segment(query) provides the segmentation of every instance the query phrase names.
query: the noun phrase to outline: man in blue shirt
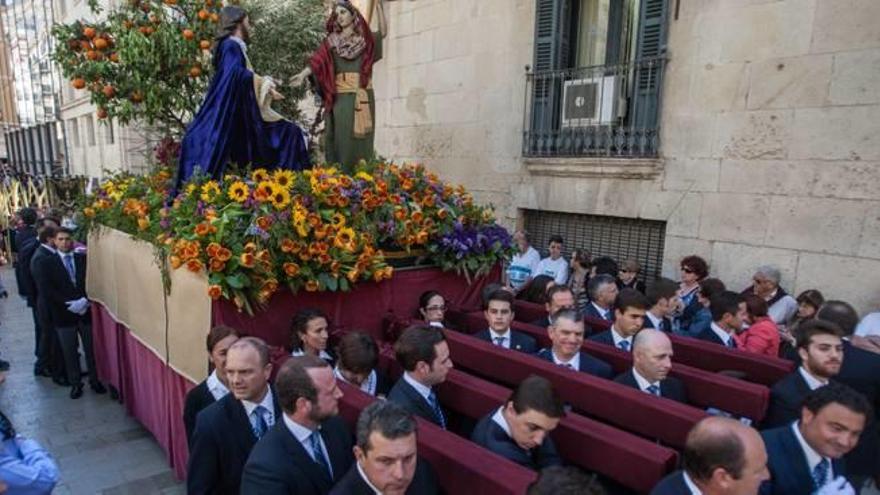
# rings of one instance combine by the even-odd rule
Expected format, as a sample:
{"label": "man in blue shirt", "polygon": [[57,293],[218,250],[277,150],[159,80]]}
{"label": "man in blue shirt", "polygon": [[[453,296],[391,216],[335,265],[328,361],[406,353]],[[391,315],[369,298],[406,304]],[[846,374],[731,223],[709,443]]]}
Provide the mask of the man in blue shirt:
{"label": "man in blue shirt", "polygon": [[[39,495],[51,493],[59,479],[59,470],[54,461],[46,450],[34,440],[17,435],[10,421],[4,414],[0,411],[0,435],[2,435],[3,448],[0,452],[0,481],[4,486],[4,493],[20,495]],[[0,384],[6,376],[0,375]]]}

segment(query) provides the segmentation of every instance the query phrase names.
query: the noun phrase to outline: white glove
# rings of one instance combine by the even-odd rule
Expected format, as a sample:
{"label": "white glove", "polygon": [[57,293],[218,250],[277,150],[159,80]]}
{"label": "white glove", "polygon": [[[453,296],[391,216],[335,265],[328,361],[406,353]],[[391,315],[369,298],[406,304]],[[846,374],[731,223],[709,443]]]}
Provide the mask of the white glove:
{"label": "white glove", "polygon": [[814,495],[855,495],[855,490],[845,478],[839,475],[837,478],[821,487]]}
{"label": "white glove", "polygon": [[80,315],[84,315],[89,306],[88,299],[84,297],[79,299],[71,301],[67,301],[66,303],[68,311]]}

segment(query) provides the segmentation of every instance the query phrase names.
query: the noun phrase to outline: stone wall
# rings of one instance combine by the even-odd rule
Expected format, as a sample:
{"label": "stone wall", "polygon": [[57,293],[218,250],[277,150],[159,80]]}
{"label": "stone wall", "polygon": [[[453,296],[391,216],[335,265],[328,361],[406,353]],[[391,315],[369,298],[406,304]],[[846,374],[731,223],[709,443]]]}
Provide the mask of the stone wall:
{"label": "stone wall", "polygon": [[421,0],[388,3],[390,31],[383,60],[376,66],[377,152],[389,158],[420,161],[474,190],[479,200],[495,203],[499,218],[512,227],[521,208],[667,220],[664,273],[676,279],[678,258],[694,253],[709,259],[713,273],[738,290],[749,283],[754,266],[775,263],[783,271],[783,284],[792,293],[817,287],[828,297],[849,300],[861,311],[880,307],[880,127],[880,33],[878,0],[691,0],[681,2],[678,19],[669,19],[669,62],[663,91],[661,160],[643,167],[640,173],[624,173],[631,164],[605,160],[528,161],[521,158],[526,64],[532,64],[534,0]]}

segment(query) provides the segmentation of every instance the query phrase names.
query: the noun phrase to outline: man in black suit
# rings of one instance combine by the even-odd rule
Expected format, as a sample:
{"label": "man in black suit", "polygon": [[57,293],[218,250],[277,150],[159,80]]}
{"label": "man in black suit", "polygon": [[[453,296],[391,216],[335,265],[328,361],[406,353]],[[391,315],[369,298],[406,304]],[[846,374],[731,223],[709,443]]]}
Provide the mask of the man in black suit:
{"label": "man in black suit", "polygon": [[[697,423],[688,434],[682,457],[682,470],[675,471],[662,480],[649,494],[654,495],[713,495],[718,494],[741,495],[756,495],[762,482],[768,478],[767,455],[761,436],[753,429],[735,420],[722,417],[708,417]],[[810,492],[791,492],[791,495],[805,495]]]}
{"label": "man in black suit", "polygon": [[423,418],[445,429],[447,425],[446,416],[432,387],[444,382],[449,371],[453,366],[448,345],[442,332],[436,328],[418,325],[407,328],[399,338],[394,347],[397,362],[403,367],[404,373],[388,394],[388,399],[397,403],[412,414]]}
{"label": "man in black suit", "polygon": [[747,313],[746,304],[742,295],[730,291],[725,291],[712,297],[710,301],[710,309],[713,320],[710,327],[697,334],[696,338],[721,345],[733,349],[737,347],[733,334],[741,328]]}
{"label": "man in black suit", "polygon": [[479,332],[474,337],[503,348],[515,350],[533,355],[537,350],[537,343],[531,336],[509,329],[514,317],[513,308],[514,295],[507,290],[497,290],[490,295],[484,308],[484,314],[489,328]]}
{"label": "man in black suit", "polygon": [[330,495],[373,495],[377,493],[388,495],[433,495],[441,493],[437,481],[429,464],[417,457],[417,423],[411,414],[396,403],[389,401],[375,401],[362,411],[358,419],[354,452],[356,463],[331,491]]}
{"label": "man in black suit", "polygon": [[390,384],[384,374],[377,369],[378,361],[378,348],[373,338],[362,332],[348,332],[340,340],[337,350],[338,357],[334,371],[336,378],[360,388],[364,392],[374,396],[385,397],[390,389]]}
{"label": "man in black suit", "polygon": [[614,304],[614,321],[610,329],[591,336],[590,340],[614,347],[626,352],[631,352],[634,337],[642,328],[646,311],[648,306],[645,296],[634,289],[624,289],[619,292]]}
{"label": "man in black suit", "polygon": [[687,396],[684,384],[678,379],[668,376],[672,366],[673,349],[670,340],[665,333],[654,329],[644,329],[635,336],[633,347],[633,367],[628,371],[616,377],[614,381],[647,393],[677,401],[683,403],[687,403]]}
{"label": "man in black suit", "polygon": [[547,316],[530,323],[533,325],[545,328],[550,327],[550,315],[554,314],[558,311],[565,308],[575,308],[575,302],[573,293],[570,287],[563,285],[554,285],[547,290],[545,308],[547,312]]}
{"label": "man in black suit", "polygon": [[506,403],[482,418],[477,424],[471,435],[471,440],[489,450],[523,466],[535,470],[563,464],[549,435],[558,425],[565,413],[563,402],[548,380],[536,375],[531,375],[521,382]]}
{"label": "man in black suit", "polygon": [[842,301],[831,300],[824,303],[817,313],[816,318],[837,324],[843,332],[843,361],[840,371],[835,380],[851,387],[865,396],[874,411],[874,421],[869,422],[856,449],[846,456],[846,461],[848,470],[859,486],[869,476],[875,479],[876,486],[880,486],[880,355],[854,346],[850,341],[857,325],[858,315],[852,306]]}
{"label": "man in black suit", "polygon": [[254,446],[242,473],[241,495],[325,495],[331,490],[335,482],[347,472],[353,461],[351,435],[343,419],[338,416],[338,401],[344,393],[339,389],[332,367],[324,360],[315,356],[307,355],[292,358],[284,363],[276,376],[275,387],[277,399],[283,412],[276,425]]}
{"label": "man in black suit", "polygon": [[[44,376],[48,375],[45,370],[46,364],[41,360],[40,343],[41,329],[36,311],[35,290],[30,272],[30,259],[39,244],[37,240],[37,231],[36,227],[37,217],[36,211],[31,208],[22,208],[17,215],[20,225],[16,230],[9,230],[12,250],[15,255],[14,269],[19,295],[25,299],[28,306],[32,308],[35,334],[35,355],[37,359],[34,369],[35,376]],[[0,372],[9,368],[8,362],[0,360]],[[6,292],[5,289],[0,288],[1,294]]]}
{"label": "man in black suit", "polygon": [[679,286],[676,282],[666,278],[660,278],[649,284],[646,290],[646,296],[649,307],[646,313],[643,328],[653,328],[667,333],[672,331],[672,322],[669,316],[674,309],[674,303]]}
{"label": "man in black suit", "polygon": [[590,279],[587,284],[587,291],[591,301],[586,307],[584,311],[584,315],[599,319],[602,319],[610,322],[614,320],[613,304],[618,294],[618,290],[615,277],[607,274],[600,274]]}
{"label": "man in black suit", "polygon": [[798,328],[797,352],[801,360],[801,366],[771,387],[770,403],[763,427],[768,428],[786,425],[798,419],[801,414],[801,406],[805,398],[811,391],[828,384],[840,371],[844,358],[843,351],[842,332],[836,324],[816,319],[804,321]]}
{"label": "man in black suit", "polygon": [[229,347],[239,339],[238,331],[228,326],[218,325],[210,330],[206,340],[207,349],[213,370],[207,378],[187,393],[185,398],[183,418],[186,431],[188,445],[192,447],[192,439],[198,413],[225,396],[229,393],[229,387],[226,375],[226,358]]}
{"label": "man in black suit", "polygon": [[227,379],[231,392],[199,413],[193,435],[187,475],[187,493],[191,495],[204,494],[238,494],[241,484],[242,470],[254,446],[279,419],[281,412],[280,405],[269,385],[269,379],[272,369],[267,345],[260,338],[244,337],[232,344],[227,352],[226,369]]}
{"label": "man in black suit", "polygon": [[843,457],[855,447],[870,415],[871,406],[863,396],[846,385],[832,382],[811,392],[804,401],[800,421],[762,432],[769,459],[770,480],[761,486],[761,495],[820,494],[852,494],[856,491],[842,478],[847,475]]}
{"label": "man in black suit", "polygon": [[45,297],[40,294],[35,275],[40,271],[41,258],[51,258],[57,256],[54,242],[58,227],[53,221],[43,218],[36,239],[23,245],[18,255],[18,262],[21,267],[24,288],[28,293],[27,300],[32,309],[35,323],[35,335],[38,335],[37,350],[38,354],[35,366],[35,376],[51,376],[55,383],[62,386],[70,386],[66,376],[66,371],[57,334],[52,323]]}
{"label": "man in black suit", "polygon": [[53,242],[58,254],[41,257],[34,262],[34,275],[39,294],[44,298],[45,306],[61,347],[65,365],[67,379],[71,386],[70,398],[75,399],[81,397],[83,392],[82,375],[79,358],[79,340],[82,340],[88,369],[90,386],[95,393],[102,394],[107,391],[98,379],[97,374],[91,330],[91,318],[88,299],[85,291],[86,259],[84,254],[73,252],[72,232],[65,228],[58,228]]}
{"label": "man in black suit", "polygon": [[584,322],[573,309],[562,309],[551,317],[553,324],[549,327],[548,331],[553,347],[541,350],[536,356],[567,368],[591,374],[603,378],[611,379],[612,375],[612,367],[607,363],[589,355],[581,350],[584,339]]}

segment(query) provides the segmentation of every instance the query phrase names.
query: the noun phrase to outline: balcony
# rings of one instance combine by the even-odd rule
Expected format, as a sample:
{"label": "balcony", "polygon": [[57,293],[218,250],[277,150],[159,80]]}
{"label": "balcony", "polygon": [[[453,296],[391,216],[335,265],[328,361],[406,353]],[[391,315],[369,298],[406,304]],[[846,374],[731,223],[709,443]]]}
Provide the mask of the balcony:
{"label": "balcony", "polygon": [[540,71],[532,71],[527,67],[526,76],[525,111],[522,154],[526,158],[571,158],[588,157],[649,159],[658,157],[660,101],[663,72],[667,60],[663,57],[650,57],[623,64]]}

